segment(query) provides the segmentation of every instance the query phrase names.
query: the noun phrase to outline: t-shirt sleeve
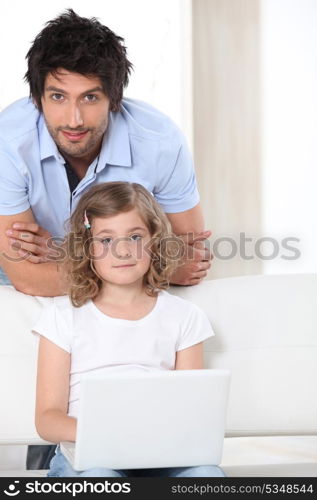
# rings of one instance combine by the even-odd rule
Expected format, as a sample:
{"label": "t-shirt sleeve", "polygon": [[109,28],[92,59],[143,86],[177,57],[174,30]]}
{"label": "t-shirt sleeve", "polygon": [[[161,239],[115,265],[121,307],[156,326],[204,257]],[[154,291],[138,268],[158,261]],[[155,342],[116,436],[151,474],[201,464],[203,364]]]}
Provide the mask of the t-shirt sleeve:
{"label": "t-shirt sleeve", "polygon": [[52,303],[43,307],[39,318],[32,329],[32,333],[36,335],[40,335],[46,338],[64,350],[70,353],[72,349],[72,328],[67,314],[56,305],[55,300]]}
{"label": "t-shirt sleeve", "polygon": [[165,213],[179,213],[190,209],[197,205],[200,201],[192,158],[185,139],[182,133],[178,129],[171,136],[169,146],[169,151],[161,154],[161,159],[158,171],[158,183],[153,194]]}
{"label": "t-shirt sleeve", "polygon": [[14,215],[26,211],[30,206],[27,187],[25,177],[19,169],[13,158],[0,147],[0,173],[1,171],[0,180],[0,215]]}
{"label": "t-shirt sleeve", "polygon": [[193,304],[191,304],[188,313],[184,315],[184,319],[181,326],[181,330],[179,338],[176,347],[176,351],[178,351],[189,347],[201,342],[214,335],[214,332],[207,316],[201,309]]}

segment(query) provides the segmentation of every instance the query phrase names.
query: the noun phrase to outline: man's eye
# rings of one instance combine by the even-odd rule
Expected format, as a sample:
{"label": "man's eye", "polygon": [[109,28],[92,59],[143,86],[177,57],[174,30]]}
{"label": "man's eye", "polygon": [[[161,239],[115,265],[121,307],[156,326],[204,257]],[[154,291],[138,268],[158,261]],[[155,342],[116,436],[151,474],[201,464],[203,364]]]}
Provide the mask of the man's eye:
{"label": "man's eye", "polygon": [[97,96],[93,94],[90,94],[85,96],[85,100],[89,102],[95,102],[98,98]]}
{"label": "man's eye", "polygon": [[107,245],[111,244],[112,240],[112,238],[108,237],[101,240],[101,242],[102,244]]}
{"label": "man's eye", "polygon": [[61,94],[55,93],[51,95],[51,99],[55,101],[59,101],[63,100],[64,96]]}
{"label": "man's eye", "polygon": [[135,235],[131,235],[130,238],[135,241],[141,240],[142,238],[142,236],[138,234],[133,234]]}

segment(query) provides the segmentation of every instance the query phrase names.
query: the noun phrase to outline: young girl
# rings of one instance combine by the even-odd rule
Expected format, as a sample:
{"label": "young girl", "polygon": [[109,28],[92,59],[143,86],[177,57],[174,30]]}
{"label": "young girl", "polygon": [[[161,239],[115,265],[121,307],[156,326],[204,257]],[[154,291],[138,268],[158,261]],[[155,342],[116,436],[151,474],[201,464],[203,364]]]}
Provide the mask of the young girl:
{"label": "young girl", "polygon": [[[208,319],[198,307],[187,301],[166,292],[171,274],[179,262],[177,256],[171,256],[173,247],[180,254],[179,240],[171,233],[170,224],[151,194],[139,184],[123,182],[110,182],[95,186],[82,196],[70,220],[70,232],[66,239],[65,247],[67,255],[65,266],[69,284],[69,296],[56,297],[43,311],[33,330],[40,335],[37,382],[36,413],[36,428],[41,437],[49,442],[76,441],[76,418],[78,409],[80,378],[82,374],[95,371],[104,373],[134,370],[149,371],[154,370],[199,369],[203,367],[203,350],[202,341],[213,335]],[[108,477],[157,476],[225,476],[219,467],[209,465],[194,467],[131,470],[92,469],[79,472],[74,471],[57,446],[55,455],[51,461],[48,476],[103,476]]]}

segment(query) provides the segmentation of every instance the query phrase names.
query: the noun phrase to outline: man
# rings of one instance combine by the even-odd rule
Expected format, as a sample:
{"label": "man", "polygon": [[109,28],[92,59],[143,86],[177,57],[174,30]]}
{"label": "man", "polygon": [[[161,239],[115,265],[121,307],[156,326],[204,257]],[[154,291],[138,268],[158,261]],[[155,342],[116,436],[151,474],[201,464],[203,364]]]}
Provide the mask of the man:
{"label": "man", "polygon": [[186,258],[173,276],[173,284],[195,285],[205,277],[210,266],[210,254],[202,242],[212,234],[204,229],[203,220],[192,162],[182,135],[169,118],[143,102],[123,98],[123,89],[127,85],[132,66],[127,58],[123,40],[96,20],[79,17],[71,8],[65,13],[48,23],[35,39],[27,55],[28,69],[25,76],[30,88],[30,99],[21,99],[4,110],[0,115],[0,265],[15,288],[27,294],[45,296],[57,296],[65,293],[61,273],[51,247],[51,237],[62,238],[65,232],[65,224],[82,194],[96,183],[117,180],[138,182],[151,191],[166,213],[176,234],[183,235],[189,251]]}
{"label": "man", "polygon": [[165,116],[146,104],[129,99],[122,99],[123,89],[127,84],[132,65],[127,59],[123,39],[94,19],[81,18],[70,9],[62,15],[48,23],[36,38],[27,55],[28,67],[26,78],[30,86],[31,99],[23,99],[14,103],[0,114],[0,264],[13,285],[22,292],[33,295],[54,296],[64,293],[58,265],[51,260],[47,242],[50,237],[62,237],[65,231],[64,224],[83,192],[96,183],[115,180],[138,181],[152,192],[165,211],[176,234],[195,233],[185,238],[191,252],[186,261],[176,272],[173,279],[174,284],[189,285],[198,283],[205,277],[210,264],[210,256],[208,252],[192,247],[195,240],[203,240],[212,234],[204,231],[203,220],[192,163],[184,139],[173,123]]}

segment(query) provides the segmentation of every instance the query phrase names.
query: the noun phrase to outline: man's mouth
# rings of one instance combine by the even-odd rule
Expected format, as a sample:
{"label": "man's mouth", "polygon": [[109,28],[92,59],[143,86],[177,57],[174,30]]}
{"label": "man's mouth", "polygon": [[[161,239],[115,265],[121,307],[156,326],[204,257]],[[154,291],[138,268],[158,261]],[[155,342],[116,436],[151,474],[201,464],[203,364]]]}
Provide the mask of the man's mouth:
{"label": "man's mouth", "polygon": [[89,131],[79,132],[71,132],[62,130],[62,134],[70,141],[74,141],[75,142],[79,141],[84,137],[85,137],[88,132]]}

